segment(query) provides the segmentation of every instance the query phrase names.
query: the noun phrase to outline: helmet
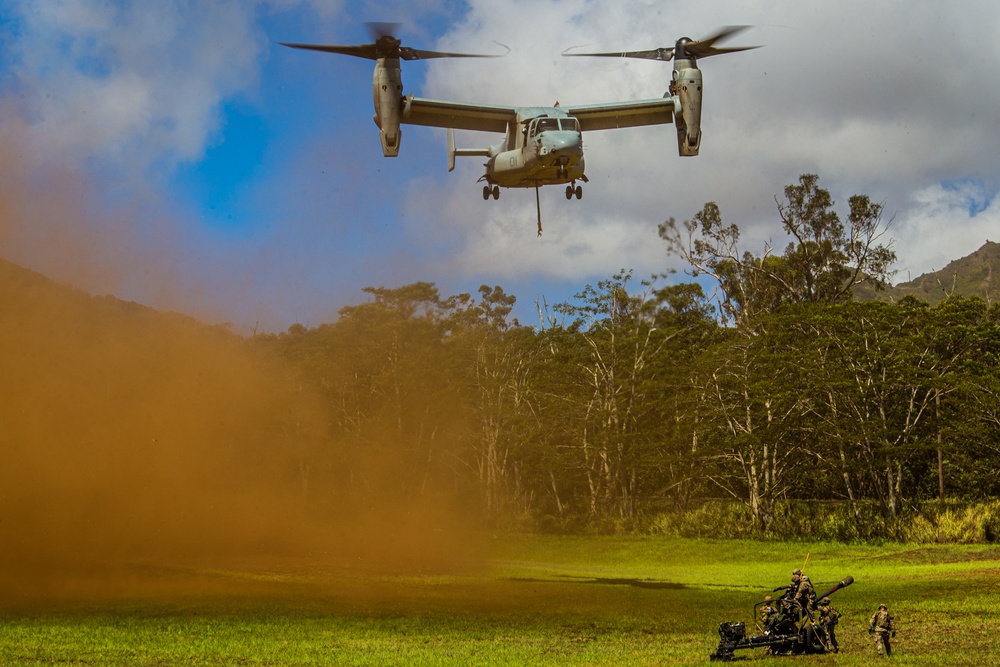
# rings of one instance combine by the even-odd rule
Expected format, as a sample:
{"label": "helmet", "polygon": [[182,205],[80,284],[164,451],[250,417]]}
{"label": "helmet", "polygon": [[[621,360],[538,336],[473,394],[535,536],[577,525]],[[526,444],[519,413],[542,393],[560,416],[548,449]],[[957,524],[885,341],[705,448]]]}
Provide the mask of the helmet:
{"label": "helmet", "polygon": [[771,602],[772,600],[772,596],[770,595],[766,595],[764,599],[764,602]]}
{"label": "helmet", "polygon": [[886,609],[887,611],[887,606],[884,604],[880,604],[879,607],[879,609]]}
{"label": "helmet", "polygon": [[831,602],[830,601],[829,597],[824,597],[820,600],[820,604],[825,605],[829,604]]}
{"label": "helmet", "polygon": [[797,568],[793,570],[792,574],[793,576],[800,575],[802,574],[802,570]]}
{"label": "helmet", "polygon": [[808,576],[806,575],[802,575],[802,580],[805,581],[809,582],[810,580]]}

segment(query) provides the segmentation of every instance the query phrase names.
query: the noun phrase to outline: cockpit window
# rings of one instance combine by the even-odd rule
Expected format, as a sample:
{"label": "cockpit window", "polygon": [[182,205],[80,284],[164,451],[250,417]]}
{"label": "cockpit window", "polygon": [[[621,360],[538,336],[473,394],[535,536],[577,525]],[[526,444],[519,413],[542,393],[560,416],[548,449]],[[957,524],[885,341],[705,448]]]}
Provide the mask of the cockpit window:
{"label": "cockpit window", "polygon": [[537,121],[536,130],[536,134],[547,131],[555,130],[559,130],[558,120],[554,118],[542,118]]}
{"label": "cockpit window", "polygon": [[565,131],[580,132],[579,124],[576,118],[558,118],[542,117],[536,119],[531,123],[529,134],[533,137],[543,132],[560,130]]}

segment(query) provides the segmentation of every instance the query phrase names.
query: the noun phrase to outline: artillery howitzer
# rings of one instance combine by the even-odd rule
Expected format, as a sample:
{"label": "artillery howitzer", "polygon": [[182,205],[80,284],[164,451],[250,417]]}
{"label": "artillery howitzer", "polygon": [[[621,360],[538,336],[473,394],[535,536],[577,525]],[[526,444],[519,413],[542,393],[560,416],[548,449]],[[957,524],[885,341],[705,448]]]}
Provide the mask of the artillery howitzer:
{"label": "artillery howitzer", "polygon": [[[720,642],[715,652],[710,657],[711,661],[733,661],[735,650],[768,647],[775,654],[825,653],[827,649],[825,632],[818,622],[814,610],[802,607],[794,598],[795,592],[790,586],[774,589],[787,591],[783,597],[777,601],[777,612],[770,617],[764,627],[756,620],[757,635],[747,636],[746,624],[742,622],[722,622],[719,627]],[[815,598],[820,600],[853,583],[854,578],[849,576]],[[760,608],[766,603],[758,601],[753,608],[753,619],[760,619]]]}

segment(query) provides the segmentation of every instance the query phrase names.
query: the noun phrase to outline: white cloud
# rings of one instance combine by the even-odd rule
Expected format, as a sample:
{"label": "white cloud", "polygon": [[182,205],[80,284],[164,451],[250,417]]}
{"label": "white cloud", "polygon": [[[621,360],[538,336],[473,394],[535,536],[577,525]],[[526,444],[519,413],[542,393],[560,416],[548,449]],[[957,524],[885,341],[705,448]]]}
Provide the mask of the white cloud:
{"label": "white cloud", "polygon": [[271,3],[230,1],[202,2],[179,0],[149,3],[113,3],[94,0],[62,0],[44,3],[18,2],[19,24],[15,42],[7,47],[14,55],[14,70],[22,96],[22,114],[29,120],[35,159],[80,164],[95,157],[121,168],[124,173],[144,173],[151,163],[166,160],[167,164],[199,159],[220,128],[222,103],[233,97],[253,90],[257,83],[259,62],[269,40],[256,22],[258,13]]}
{"label": "white cloud", "polygon": [[979,209],[990,197],[981,184],[963,183],[954,187],[934,185],[915,191],[907,205],[894,224],[893,231],[899,246],[908,249],[908,253],[900,258],[899,273],[896,277],[897,282],[904,282],[915,278],[924,273],[939,270],[953,260],[966,256],[981,247],[987,240],[1000,241],[1000,212],[995,202],[973,215],[969,206]]}

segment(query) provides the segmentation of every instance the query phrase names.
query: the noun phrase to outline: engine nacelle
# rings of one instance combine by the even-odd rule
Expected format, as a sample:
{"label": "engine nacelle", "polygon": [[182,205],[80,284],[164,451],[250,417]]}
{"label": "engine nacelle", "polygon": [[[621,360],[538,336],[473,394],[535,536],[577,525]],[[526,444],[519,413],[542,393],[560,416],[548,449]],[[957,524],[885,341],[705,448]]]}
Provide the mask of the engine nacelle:
{"label": "engine nacelle", "polygon": [[375,109],[374,121],[380,129],[380,137],[384,156],[389,157],[398,156],[401,135],[400,124],[400,118],[402,110],[402,90],[401,75],[398,58],[386,58],[378,61],[373,76],[373,98]]}
{"label": "engine nacelle", "polygon": [[678,60],[675,64],[671,89],[673,94],[679,101],[681,109],[679,113],[675,113],[675,122],[678,140],[678,151],[680,156],[698,156],[701,137],[702,74],[693,60]]}

